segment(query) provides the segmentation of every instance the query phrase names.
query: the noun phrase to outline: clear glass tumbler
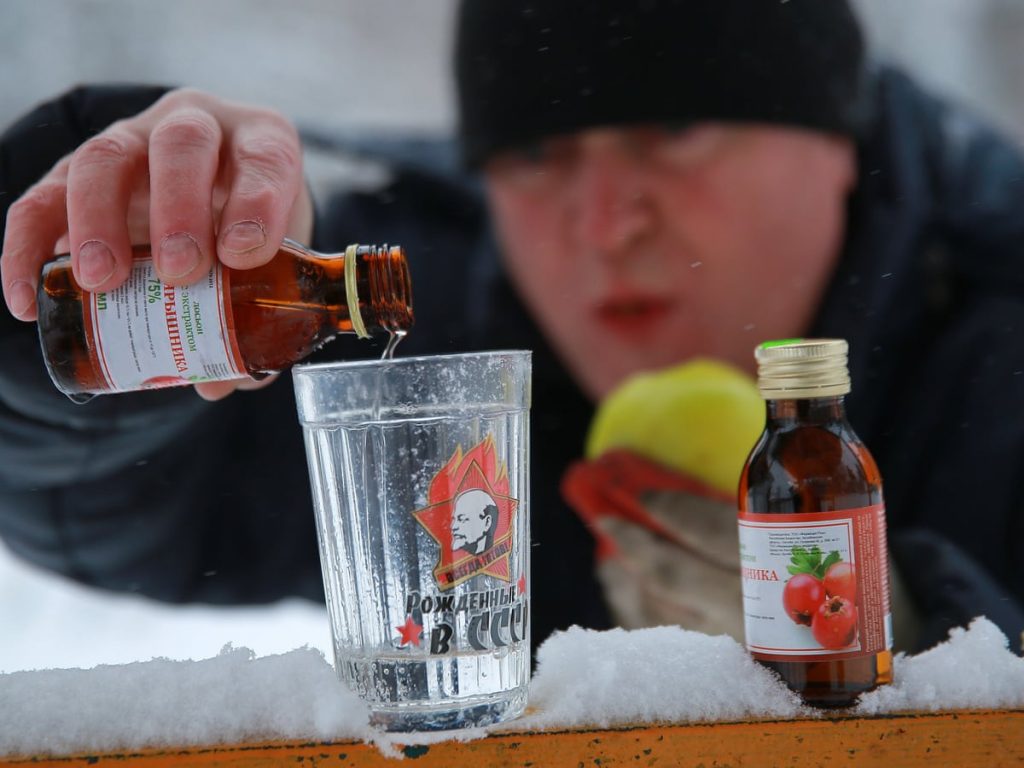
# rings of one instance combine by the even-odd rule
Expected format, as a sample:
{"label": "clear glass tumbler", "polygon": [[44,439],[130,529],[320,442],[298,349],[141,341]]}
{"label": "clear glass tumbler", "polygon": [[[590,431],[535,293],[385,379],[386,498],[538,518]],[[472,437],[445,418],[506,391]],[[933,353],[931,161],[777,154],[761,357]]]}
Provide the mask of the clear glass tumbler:
{"label": "clear glass tumbler", "polygon": [[337,672],[369,704],[373,723],[391,731],[440,730],[486,725],[518,716],[525,708],[530,666],[529,605],[529,456],[530,352],[512,351],[296,366],[293,371],[299,418],[303,427],[315,507],[323,572]]}

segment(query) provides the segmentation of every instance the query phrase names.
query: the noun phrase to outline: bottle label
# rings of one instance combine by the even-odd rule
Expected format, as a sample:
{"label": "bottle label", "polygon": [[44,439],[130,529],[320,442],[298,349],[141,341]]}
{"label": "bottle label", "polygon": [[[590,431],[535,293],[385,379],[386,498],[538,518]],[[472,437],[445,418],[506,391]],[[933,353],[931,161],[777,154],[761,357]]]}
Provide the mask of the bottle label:
{"label": "bottle label", "polygon": [[152,258],[135,259],[129,277],[122,285],[111,291],[89,294],[85,317],[87,338],[93,341],[100,369],[111,391],[129,391],[242,377],[246,375],[236,344],[227,296],[229,274],[217,265],[199,282],[189,286],[169,286],[156,275]]}
{"label": "bottle label", "polygon": [[745,627],[747,647],[756,659],[772,661],[822,661],[877,653],[892,647],[892,639],[884,506],[880,504],[867,507],[826,513],[783,514],[740,513],[738,518]]}

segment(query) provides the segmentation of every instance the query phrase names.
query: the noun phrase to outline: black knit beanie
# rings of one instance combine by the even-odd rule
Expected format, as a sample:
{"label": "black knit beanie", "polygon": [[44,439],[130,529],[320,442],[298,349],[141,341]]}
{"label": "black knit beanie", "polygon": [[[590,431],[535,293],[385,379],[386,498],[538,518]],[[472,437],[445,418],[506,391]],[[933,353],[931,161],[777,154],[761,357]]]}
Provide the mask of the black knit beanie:
{"label": "black knit beanie", "polygon": [[642,123],[682,124],[707,120],[777,123],[854,136],[867,120],[863,83],[864,47],[859,26],[846,0],[460,0],[455,59],[463,156],[469,165],[478,165],[496,151],[529,143],[546,136],[592,127]]}

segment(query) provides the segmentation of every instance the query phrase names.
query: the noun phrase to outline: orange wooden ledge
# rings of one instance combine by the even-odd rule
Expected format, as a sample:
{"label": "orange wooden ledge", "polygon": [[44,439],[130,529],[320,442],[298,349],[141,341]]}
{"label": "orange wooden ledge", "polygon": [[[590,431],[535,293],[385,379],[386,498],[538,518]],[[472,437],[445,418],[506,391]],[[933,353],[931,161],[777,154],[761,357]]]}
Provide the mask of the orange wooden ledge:
{"label": "orange wooden ledge", "polygon": [[723,768],[731,766],[790,766],[797,768],[817,766],[870,765],[968,768],[972,766],[1024,766],[1024,710],[985,710],[873,717],[628,727],[619,729],[499,734],[468,743],[452,742],[400,748],[405,758],[402,764],[383,755],[375,746],[359,742],[283,742],[184,748],[168,748],[95,755],[0,757],[0,766],[95,766],[155,768],[223,768],[295,766],[330,768],[406,765],[412,768],[451,768],[455,766],[696,766]]}

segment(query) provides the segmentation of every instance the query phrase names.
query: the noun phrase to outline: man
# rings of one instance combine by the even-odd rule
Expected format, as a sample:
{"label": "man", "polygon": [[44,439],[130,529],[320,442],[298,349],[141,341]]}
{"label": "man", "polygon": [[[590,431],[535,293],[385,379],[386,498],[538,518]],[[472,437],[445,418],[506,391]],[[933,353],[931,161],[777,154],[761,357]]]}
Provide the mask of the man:
{"label": "man", "polygon": [[[402,352],[419,353],[516,346],[535,349],[533,428],[534,640],[571,623],[606,626],[586,532],[557,496],[560,474],[578,454],[594,403],[630,374],[706,354],[751,369],[753,345],[766,338],[806,335],[846,337],[851,347],[850,417],[884,469],[892,551],[920,615],[916,647],[942,639],[948,628],[985,613],[1013,637],[1024,628],[1020,470],[1024,463],[1024,300],[1022,160],[1011,148],[890,71],[867,72],[857,26],[845,2],[714,0],[623,2],[469,0],[460,7],[456,57],[462,150],[469,165],[482,171],[498,248],[470,180],[397,161],[393,184],[381,195],[348,195],[329,201],[312,229],[313,207],[302,181],[298,136],[280,115],[189,91],[79,91],[31,116],[8,132],[3,146],[8,210],[2,263],[4,297],[13,316],[32,321],[37,269],[54,251],[71,251],[76,276],[89,290],[109,290],[125,279],[131,241],[152,241],[158,270],[169,283],[189,284],[215,260],[242,269],[268,261],[285,234],[332,249],[354,240],[402,242],[412,254],[418,323]],[[284,383],[208,405],[179,390],[103,398],[78,409],[49,390],[31,327],[3,319],[0,434],[0,534],[26,557],[90,583],[174,600],[257,601],[293,594],[321,596],[309,504],[293,500],[307,481],[289,387]],[[215,400],[248,383],[199,384],[202,397]],[[331,355],[359,354],[338,344]]]}
{"label": "man", "polygon": [[484,491],[474,489],[461,494],[456,500],[451,522],[452,550],[460,549],[473,555],[481,555],[492,547],[498,520],[498,509],[493,499]]}

